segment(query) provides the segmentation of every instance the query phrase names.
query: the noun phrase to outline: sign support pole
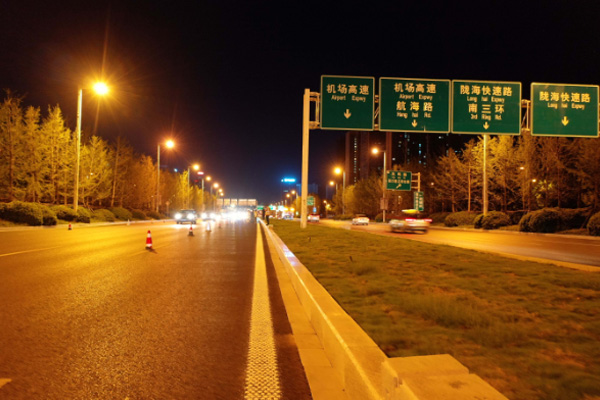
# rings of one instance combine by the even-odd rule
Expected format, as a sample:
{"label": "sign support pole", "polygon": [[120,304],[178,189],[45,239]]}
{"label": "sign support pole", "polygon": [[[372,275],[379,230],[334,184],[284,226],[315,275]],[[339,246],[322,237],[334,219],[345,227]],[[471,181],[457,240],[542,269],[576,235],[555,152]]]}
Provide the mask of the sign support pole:
{"label": "sign support pole", "polygon": [[483,135],[484,142],[483,143],[483,216],[487,215],[488,211],[488,189],[487,166],[487,149],[488,139],[489,135]]}
{"label": "sign support pole", "polygon": [[387,205],[386,204],[386,198],[387,180],[386,163],[386,159],[387,147],[383,153],[383,174],[382,178],[383,182],[383,191],[382,195],[383,199],[383,211],[382,218],[384,224],[386,222],[385,218]]}
{"label": "sign support pole", "polygon": [[303,100],[303,119],[302,128],[303,132],[302,149],[302,165],[301,198],[301,228],[304,229],[307,227],[307,210],[308,188],[308,178],[309,146],[310,115],[310,89],[305,89]]}

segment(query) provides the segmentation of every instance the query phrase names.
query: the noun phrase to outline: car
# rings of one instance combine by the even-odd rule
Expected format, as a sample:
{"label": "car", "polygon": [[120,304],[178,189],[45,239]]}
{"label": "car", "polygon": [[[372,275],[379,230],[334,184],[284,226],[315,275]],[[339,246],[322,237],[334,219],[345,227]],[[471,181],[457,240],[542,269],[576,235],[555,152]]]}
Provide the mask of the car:
{"label": "car", "polygon": [[311,214],[309,215],[308,216],[308,222],[319,222],[320,220],[320,215],[318,214]]}
{"label": "car", "polygon": [[430,224],[432,220],[428,218],[422,218],[418,211],[410,209],[411,210],[403,210],[401,216],[398,218],[391,219],[389,223],[392,232],[416,233],[418,232],[427,233]]}
{"label": "car", "polygon": [[221,215],[215,212],[203,212],[201,215],[203,221],[212,221],[219,220]]}
{"label": "car", "polygon": [[198,216],[195,210],[185,209],[186,210],[181,210],[175,213],[175,219],[177,224],[186,223],[184,222],[189,222],[192,224],[196,224]]}
{"label": "car", "polygon": [[368,225],[370,220],[369,219],[366,215],[362,214],[356,214],[354,218],[352,219],[351,224],[354,225]]}

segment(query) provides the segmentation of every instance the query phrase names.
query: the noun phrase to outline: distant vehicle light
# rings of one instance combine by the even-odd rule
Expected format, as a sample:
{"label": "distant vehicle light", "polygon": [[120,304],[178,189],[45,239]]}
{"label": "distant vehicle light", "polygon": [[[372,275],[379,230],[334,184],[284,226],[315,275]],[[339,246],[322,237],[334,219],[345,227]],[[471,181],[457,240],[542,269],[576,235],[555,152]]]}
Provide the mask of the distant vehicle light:
{"label": "distant vehicle light", "polygon": [[425,221],[429,223],[432,223],[432,219],[428,218],[426,218]]}
{"label": "distant vehicle light", "polygon": [[208,216],[209,215],[205,212],[204,211],[201,215],[201,218],[206,219]]}

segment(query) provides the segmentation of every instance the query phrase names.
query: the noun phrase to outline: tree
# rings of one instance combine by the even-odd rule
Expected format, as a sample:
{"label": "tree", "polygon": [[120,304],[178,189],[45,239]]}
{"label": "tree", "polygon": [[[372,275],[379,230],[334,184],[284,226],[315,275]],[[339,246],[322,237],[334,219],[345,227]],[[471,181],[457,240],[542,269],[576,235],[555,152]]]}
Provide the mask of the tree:
{"label": "tree", "polygon": [[133,156],[133,149],[120,135],[117,139],[116,145],[109,149],[109,155],[112,165],[112,185],[110,201],[110,207],[114,207],[116,201],[119,199],[119,205],[123,207],[123,193],[126,188],[125,179],[129,169]]}
{"label": "tree", "polygon": [[519,160],[513,156],[514,152],[513,140],[512,136],[504,135],[494,138],[489,141],[489,153],[490,180],[492,183],[492,192],[495,198],[499,200],[502,212],[506,212],[509,207],[509,203],[514,204],[517,199],[514,194],[519,189],[518,177],[519,165]]}
{"label": "tree", "polygon": [[40,124],[40,109],[29,106],[25,113],[23,132],[24,157],[20,164],[19,168],[23,171],[25,188],[25,192],[24,201],[37,202],[41,201],[44,183],[43,178],[47,173],[47,165],[45,161],[43,143],[41,139]]}
{"label": "tree", "polygon": [[591,214],[600,209],[600,139],[579,138],[574,140],[574,148],[577,155],[574,161],[574,168],[573,172],[578,176],[584,193],[582,197],[585,204],[591,207]]}
{"label": "tree", "polygon": [[40,132],[41,134],[40,139],[43,144],[44,158],[47,165],[47,174],[45,178],[46,182],[44,186],[44,196],[46,200],[52,203],[57,203],[62,194],[65,205],[67,202],[67,198],[72,192],[74,173],[73,169],[75,150],[72,146],[75,141],[71,141],[70,132],[65,126],[64,120],[59,106],[48,107],[48,116],[43,120]]}
{"label": "tree", "polygon": [[132,158],[131,162],[127,168],[129,172],[126,176],[124,185],[128,188],[123,195],[123,205],[136,209],[151,210],[156,194],[156,166],[150,156],[142,155],[141,156]]}
{"label": "tree", "polygon": [[23,121],[23,113],[21,107],[22,98],[14,96],[10,91],[6,91],[6,97],[0,107],[0,183],[4,188],[4,196],[0,191],[0,196],[7,198],[12,201],[16,199],[16,184],[18,171],[17,166],[18,160],[24,159],[22,139]]}
{"label": "tree", "polygon": [[436,168],[436,172],[433,177],[435,192],[439,193],[442,200],[442,202],[449,201],[451,206],[451,211],[453,212],[457,211],[457,206],[459,199],[459,189],[461,185],[461,168],[460,161],[453,149],[450,149],[447,155],[441,157],[438,161]]}
{"label": "tree", "polygon": [[81,180],[80,184],[81,194],[81,198],[86,206],[96,203],[100,205],[101,201],[110,197],[112,189],[111,179],[112,175],[112,169],[108,153],[108,144],[99,137],[94,135],[86,145],[84,145],[81,154]]}
{"label": "tree", "polygon": [[380,207],[380,200],[382,196],[382,183],[381,178],[376,175],[371,175],[368,179],[364,179],[359,181],[355,184],[351,193],[353,193],[346,198],[347,203],[346,208],[351,210],[353,214],[359,213],[366,214],[373,218],[379,213]]}

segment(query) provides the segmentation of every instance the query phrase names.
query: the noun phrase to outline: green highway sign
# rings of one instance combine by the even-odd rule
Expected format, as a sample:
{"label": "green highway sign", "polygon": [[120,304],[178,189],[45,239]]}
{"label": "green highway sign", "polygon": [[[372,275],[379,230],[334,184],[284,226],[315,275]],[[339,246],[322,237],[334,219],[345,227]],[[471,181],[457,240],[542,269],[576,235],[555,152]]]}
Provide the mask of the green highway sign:
{"label": "green highway sign", "polygon": [[404,171],[387,171],[386,190],[394,190],[409,191],[411,190],[412,176],[412,172]]}
{"label": "green highway sign", "polygon": [[321,80],[320,129],[348,130],[366,130],[370,131],[374,130],[374,108],[375,90],[373,77],[364,77],[342,76],[322,75]]}
{"label": "green highway sign", "polygon": [[597,137],[599,136],[598,113],[598,101],[599,87],[595,85],[570,85],[539,83],[531,83],[531,90],[532,117],[531,126],[531,134],[535,136]]}
{"label": "green highway sign", "polygon": [[307,199],[307,205],[310,206],[314,206],[315,204],[315,200],[314,196],[308,196]]}
{"label": "green highway sign", "polygon": [[449,133],[450,100],[450,80],[395,78],[388,78],[382,77],[379,81],[379,130],[384,131]]}
{"label": "green highway sign", "polygon": [[452,80],[452,97],[453,105],[451,126],[454,133],[472,134],[519,135],[521,130],[521,82],[462,81]]}
{"label": "green highway sign", "polygon": [[421,191],[417,191],[413,192],[414,205],[414,209],[421,212],[424,211],[424,193]]}

